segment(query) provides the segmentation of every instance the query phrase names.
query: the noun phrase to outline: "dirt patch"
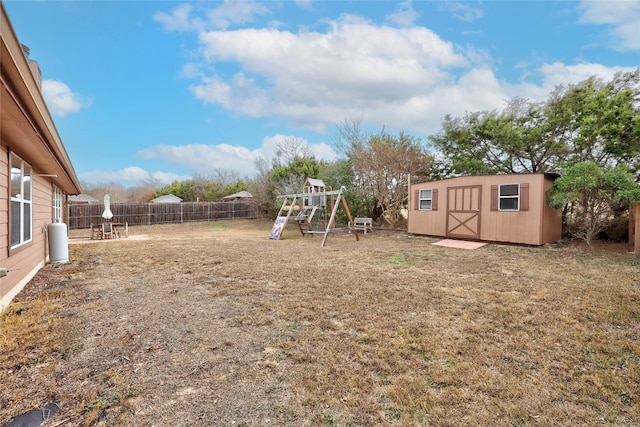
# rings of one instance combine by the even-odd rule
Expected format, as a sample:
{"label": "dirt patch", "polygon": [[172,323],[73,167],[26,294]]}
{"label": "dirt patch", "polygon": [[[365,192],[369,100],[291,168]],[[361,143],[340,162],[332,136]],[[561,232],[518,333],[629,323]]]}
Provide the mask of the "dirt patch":
{"label": "dirt patch", "polygon": [[615,244],[595,250],[576,245],[535,248],[491,244],[470,252],[433,245],[436,239],[378,230],[356,240],[349,234],[330,235],[323,249],[319,237],[303,237],[293,228],[285,229],[283,241],[268,240],[271,222],[235,221],[130,228],[130,238],[88,245],[70,245],[70,264],[44,267],[0,317],[0,424],[51,401],[59,400],[61,409],[47,425],[295,426],[302,425],[639,425],[640,416],[640,261]]}
{"label": "dirt patch", "polygon": [[110,243],[121,242],[125,241],[148,240],[150,236],[144,235],[132,235],[130,236],[123,236],[118,238],[106,239],[93,239],[90,237],[69,237],[68,241],[69,245],[80,244],[87,244]]}

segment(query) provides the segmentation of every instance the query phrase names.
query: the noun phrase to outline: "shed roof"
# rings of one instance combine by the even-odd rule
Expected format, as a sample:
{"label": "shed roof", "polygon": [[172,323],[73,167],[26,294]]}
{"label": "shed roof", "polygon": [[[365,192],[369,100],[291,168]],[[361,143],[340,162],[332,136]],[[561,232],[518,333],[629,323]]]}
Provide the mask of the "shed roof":
{"label": "shed roof", "polygon": [[249,198],[253,198],[253,196],[250,192],[246,191],[241,191],[236,193],[223,197],[223,199],[234,199]]}
{"label": "shed roof", "polygon": [[454,182],[458,180],[475,179],[479,181],[496,180],[502,180],[503,177],[510,177],[514,179],[519,179],[525,176],[543,176],[551,178],[553,180],[557,179],[561,174],[551,172],[541,173],[528,173],[516,173],[508,174],[504,173],[498,174],[489,174],[481,175],[483,174],[473,175],[465,175],[455,176],[438,180],[419,182],[411,185],[412,187],[428,183],[443,182]]}
{"label": "shed roof", "polygon": [[68,202],[71,203],[99,203],[99,200],[87,194],[81,194],[77,195],[72,195],[68,197]]}
{"label": "shed roof", "polygon": [[179,203],[183,201],[183,199],[179,197],[172,194],[168,194],[170,195],[165,195],[155,198],[151,200],[151,203]]}

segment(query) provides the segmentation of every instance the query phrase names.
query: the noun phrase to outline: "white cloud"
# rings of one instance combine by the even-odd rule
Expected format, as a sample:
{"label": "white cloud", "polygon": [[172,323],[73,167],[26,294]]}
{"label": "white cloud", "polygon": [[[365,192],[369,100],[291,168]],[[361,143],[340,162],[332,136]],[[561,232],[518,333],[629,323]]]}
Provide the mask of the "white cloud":
{"label": "white cloud", "polygon": [[232,106],[230,97],[232,92],[232,87],[221,80],[221,79],[216,76],[212,77],[203,77],[202,84],[196,85],[191,85],[190,89],[197,98],[203,100],[208,103],[213,103],[218,104],[226,108],[230,108]]}
{"label": "white cloud", "polygon": [[65,117],[68,114],[75,113],[86,107],[91,106],[91,100],[85,99],[80,95],[72,92],[70,88],[65,83],[55,80],[42,80],[42,93],[48,108],[53,116]]}
{"label": "white cloud", "polygon": [[574,64],[569,65],[559,62],[545,63],[532,72],[526,72],[531,81],[524,81],[513,84],[505,82],[500,82],[500,89],[506,99],[517,97],[521,97],[530,99],[534,101],[546,101],[553,90],[560,85],[569,85],[579,83],[591,77],[596,77],[605,81],[610,81],[617,72],[632,72],[635,68],[629,67],[610,67],[599,64],[590,63]]}
{"label": "white cloud", "polygon": [[581,13],[580,22],[593,24],[608,25],[610,28],[610,32],[616,43],[616,48],[625,51],[635,51],[640,50],[640,1],[581,1],[579,9]]}
{"label": "white cloud", "polygon": [[162,12],[158,12],[154,15],[154,19],[163,25],[166,30],[171,31],[202,31],[208,29],[216,29],[225,30],[234,25],[242,25],[254,22],[254,16],[264,15],[269,12],[268,7],[263,3],[239,0],[226,0],[218,5],[218,7],[206,10],[205,13],[206,18],[192,17],[194,10],[192,5],[188,4],[183,4],[176,7],[170,13]]}
{"label": "white cloud", "polygon": [[[293,136],[278,134],[264,138],[260,147],[253,150],[241,146],[224,144],[211,145],[201,144],[194,144],[177,146],[169,145],[158,145],[141,150],[136,154],[143,159],[160,159],[172,164],[189,167],[195,175],[207,176],[216,170],[230,170],[243,175],[251,176],[256,173],[255,162],[259,157],[269,162],[274,158],[277,150],[277,144]],[[337,154],[329,144],[323,142],[319,143],[312,143],[296,137],[320,160],[333,160],[337,159]]]}
{"label": "white cloud", "polygon": [[[424,136],[437,132],[446,113],[458,117],[468,111],[502,109],[510,98],[517,96],[544,101],[557,84],[577,83],[593,75],[606,79],[624,68],[585,63],[578,64],[547,63],[535,69],[521,65],[521,82],[500,81],[493,68],[496,64],[488,49],[472,45],[458,46],[441,38],[428,28],[416,26],[401,28],[375,24],[362,17],[344,14],[335,20],[324,20],[325,30],[310,30],[308,26],[295,32],[271,27],[199,32],[201,63],[193,62],[185,66],[185,73],[195,80],[189,87],[194,96],[205,103],[218,105],[240,116],[259,117],[285,117],[294,125],[318,132],[325,132],[346,118],[362,117],[366,126],[378,127],[384,125],[391,131],[403,130]],[[472,5],[449,2],[443,6],[460,19],[475,20],[483,15],[480,3]],[[400,11],[411,10],[411,3],[400,4]],[[245,162],[247,155],[237,156]]]}
{"label": "white cloud", "polygon": [[107,184],[112,183],[121,185],[125,187],[137,186],[150,180],[159,182],[162,185],[168,185],[175,181],[184,181],[191,177],[159,171],[155,172],[149,172],[139,167],[128,167],[118,171],[91,171],[79,174],[78,176],[81,181],[93,183],[102,183]]}
{"label": "white cloud", "polygon": [[225,29],[234,24],[239,25],[253,22],[255,15],[266,15],[269,11],[268,7],[264,4],[250,1],[234,0],[225,0],[220,6],[207,12],[208,21],[212,28]]}
{"label": "white cloud", "polygon": [[484,16],[484,10],[480,7],[482,3],[465,3],[453,1],[443,1],[440,6],[441,10],[448,12],[456,19],[466,22],[472,22],[479,19]]}
{"label": "white cloud", "polygon": [[190,15],[192,11],[192,6],[188,4],[182,4],[173,9],[172,13],[158,12],[154,15],[154,19],[162,24],[166,30],[173,31],[188,31],[202,27],[202,23],[201,20],[192,21]]}
{"label": "white cloud", "polygon": [[554,88],[556,85],[577,83],[585,80],[593,76],[596,76],[606,81],[611,80],[616,72],[629,72],[634,70],[634,67],[611,67],[600,64],[588,63],[569,65],[560,62],[550,63],[544,64],[538,69],[543,78],[543,82],[542,86],[546,88]]}
{"label": "white cloud", "polygon": [[295,33],[270,28],[204,32],[200,34],[203,58],[211,64],[237,63],[241,70],[228,77],[218,74],[206,77],[189,88],[195,96],[206,103],[218,104],[239,114],[257,117],[270,116],[284,116],[309,129],[324,131],[327,125],[353,115],[376,119],[413,114],[402,108],[413,108],[410,101],[417,97],[425,97],[435,88],[454,80],[447,70],[468,67],[468,61],[452,44],[442,40],[430,30],[420,27],[398,29],[386,26],[376,26],[358,17],[344,15],[337,21],[332,21],[327,32],[302,31]]}
{"label": "white cloud", "polygon": [[399,3],[398,7],[398,11],[395,12],[386,16],[386,20],[391,23],[400,26],[406,27],[413,26],[414,22],[420,15],[413,9],[411,0],[407,0],[407,1]]}
{"label": "white cloud", "polygon": [[311,10],[314,2],[313,0],[294,0],[294,1],[300,8]]}

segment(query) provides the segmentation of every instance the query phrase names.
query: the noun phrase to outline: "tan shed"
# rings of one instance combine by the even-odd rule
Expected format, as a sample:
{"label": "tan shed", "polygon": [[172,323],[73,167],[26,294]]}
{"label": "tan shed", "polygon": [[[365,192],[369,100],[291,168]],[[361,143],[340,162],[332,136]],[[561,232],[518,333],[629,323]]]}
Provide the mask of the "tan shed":
{"label": "tan shed", "polygon": [[552,174],[511,174],[507,175],[467,176],[411,185],[408,222],[408,233],[454,238],[540,245],[560,240],[562,236],[562,223],[561,212],[549,207],[547,193],[557,176]]}

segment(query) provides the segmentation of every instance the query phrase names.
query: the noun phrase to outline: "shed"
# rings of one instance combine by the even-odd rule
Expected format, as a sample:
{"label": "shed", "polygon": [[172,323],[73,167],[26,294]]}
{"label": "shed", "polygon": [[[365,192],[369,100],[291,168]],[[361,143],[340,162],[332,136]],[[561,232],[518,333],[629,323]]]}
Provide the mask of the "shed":
{"label": "shed", "polygon": [[562,236],[562,224],[561,211],[549,207],[547,192],[558,175],[553,174],[510,174],[506,175],[468,176],[428,182],[412,185],[410,189],[410,197],[408,223],[408,232],[416,234],[455,238],[537,245],[558,241]]}
{"label": "shed", "polygon": [[154,203],[180,203],[184,200],[183,199],[179,197],[172,194],[167,194],[169,195],[164,195],[153,199],[149,202]]}
{"label": "shed", "polygon": [[253,196],[250,192],[246,191],[241,191],[236,193],[226,196],[221,199],[226,200],[243,200],[253,198]]}
{"label": "shed", "polygon": [[101,203],[99,200],[87,194],[80,194],[78,195],[72,195],[68,197],[68,203],[73,204],[94,204]]}

